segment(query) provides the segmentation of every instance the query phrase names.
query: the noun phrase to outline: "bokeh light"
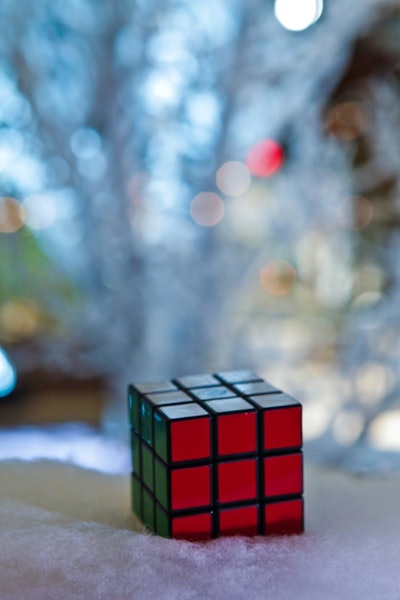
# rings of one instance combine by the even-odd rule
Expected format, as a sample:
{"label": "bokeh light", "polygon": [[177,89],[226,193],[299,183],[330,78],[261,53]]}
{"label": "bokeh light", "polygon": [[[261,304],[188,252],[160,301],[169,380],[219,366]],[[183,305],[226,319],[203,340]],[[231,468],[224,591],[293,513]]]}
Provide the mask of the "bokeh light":
{"label": "bokeh light", "polygon": [[341,412],[338,415],[335,419],[333,425],[333,433],[334,437],[338,443],[343,446],[349,446],[356,442],[362,432],[364,426],[365,420],[363,413],[357,409],[346,409]]}
{"label": "bokeh light", "polygon": [[353,101],[349,101],[340,103],[331,108],[326,119],[326,126],[329,133],[341,141],[345,142],[354,140],[360,136],[367,126],[368,122],[368,117],[366,112],[361,103]]}
{"label": "bokeh light", "polygon": [[355,231],[360,231],[366,228],[372,221],[374,214],[374,209],[372,204],[365,196],[353,196],[339,205],[338,212],[338,221],[343,228]]}
{"label": "bokeh light", "polygon": [[317,438],[326,432],[330,424],[331,418],[331,412],[326,405],[326,402],[322,403],[319,398],[318,399],[309,401],[304,407],[304,415],[303,432],[304,438],[306,441]]}
{"label": "bokeh light", "polygon": [[41,314],[37,305],[32,301],[22,298],[13,298],[3,304],[0,308],[0,330],[10,341],[18,341],[30,338],[38,331],[41,319]]}
{"label": "bokeh light", "polygon": [[272,260],[262,267],[260,274],[260,281],[261,285],[270,295],[277,296],[282,296],[288,294],[294,287],[296,280],[296,271],[290,263],[284,260]]}
{"label": "bokeh light", "polygon": [[369,429],[368,434],[369,439],[374,447],[382,451],[400,451],[400,409],[396,409],[384,412],[377,416],[372,423]]}
{"label": "bokeh light", "polygon": [[367,406],[372,406],[377,404],[392,391],[395,384],[395,378],[391,369],[381,363],[373,362],[367,362],[359,367],[355,373],[355,378],[354,382],[357,395],[357,399],[360,404]]}
{"label": "bokeh light", "polygon": [[202,192],[195,197],[192,201],[190,209],[191,216],[196,223],[204,227],[211,227],[217,225],[223,217],[224,213],[224,202],[216,193],[210,192]]}
{"label": "bokeh light", "polygon": [[55,222],[57,215],[57,208],[53,197],[49,195],[33,195],[26,198],[22,205],[25,211],[25,224],[30,228],[36,230],[42,230],[48,228]]}
{"label": "bokeh light", "polygon": [[10,394],[14,389],[16,385],[17,381],[17,376],[16,371],[5,352],[0,348],[0,397],[4,397]]}
{"label": "bokeh light", "polygon": [[268,139],[257,142],[249,151],[246,158],[246,164],[251,174],[257,177],[269,177],[278,172],[283,165],[284,161],[284,153],[283,149],[279,143],[271,139]]}
{"label": "bokeh light", "polygon": [[96,157],[99,153],[101,149],[101,137],[95,129],[88,127],[83,127],[76,130],[73,134],[70,141],[70,146],[73,153],[80,159],[91,159]]}
{"label": "bokeh light", "polygon": [[291,31],[301,31],[306,29],[312,25],[321,17],[323,10],[323,0],[275,0],[274,12],[277,19],[285,28]]}
{"label": "bokeh light", "polygon": [[13,198],[9,197],[0,197],[0,233],[13,233],[18,230],[24,225],[25,217],[25,211],[21,204]]}
{"label": "bokeh light", "polygon": [[251,177],[249,169],[244,163],[237,161],[228,161],[219,168],[216,175],[216,182],[218,187],[225,195],[234,197],[242,195],[249,189],[251,182]]}

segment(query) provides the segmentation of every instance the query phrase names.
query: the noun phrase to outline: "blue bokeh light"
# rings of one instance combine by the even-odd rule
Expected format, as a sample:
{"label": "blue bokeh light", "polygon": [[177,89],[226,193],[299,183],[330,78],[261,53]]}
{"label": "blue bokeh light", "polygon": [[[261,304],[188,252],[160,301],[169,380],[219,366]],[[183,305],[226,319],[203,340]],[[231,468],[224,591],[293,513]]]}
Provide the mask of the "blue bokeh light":
{"label": "blue bokeh light", "polygon": [[8,358],[5,352],[0,348],[0,398],[5,397],[11,393],[15,389],[17,381],[17,375],[16,371],[14,367]]}

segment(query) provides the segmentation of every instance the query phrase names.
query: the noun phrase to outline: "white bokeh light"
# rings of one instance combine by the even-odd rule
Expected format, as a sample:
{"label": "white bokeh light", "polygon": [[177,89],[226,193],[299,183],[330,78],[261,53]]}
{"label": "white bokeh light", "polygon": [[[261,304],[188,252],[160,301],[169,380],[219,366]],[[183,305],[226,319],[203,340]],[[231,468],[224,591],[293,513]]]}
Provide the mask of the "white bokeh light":
{"label": "white bokeh light", "polygon": [[323,0],[275,0],[274,12],[277,19],[286,29],[293,31],[303,31],[315,23],[320,17],[323,11]]}

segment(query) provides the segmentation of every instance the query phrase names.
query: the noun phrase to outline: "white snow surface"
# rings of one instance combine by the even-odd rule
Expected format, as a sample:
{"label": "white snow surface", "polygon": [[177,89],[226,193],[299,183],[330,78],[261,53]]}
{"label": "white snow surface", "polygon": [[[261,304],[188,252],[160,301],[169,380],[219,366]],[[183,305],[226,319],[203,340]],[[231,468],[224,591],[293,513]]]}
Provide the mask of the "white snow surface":
{"label": "white snow surface", "polygon": [[130,512],[129,474],[111,475],[83,469],[67,463],[51,461],[24,462],[15,460],[0,462],[0,600],[49,599],[75,599],[196,600],[331,599],[340,600],[373,599],[398,600],[400,596],[400,476],[393,475],[382,478],[358,478],[313,468],[305,468],[306,531],[304,535],[285,538],[225,538],[197,544],[161,538],[148,534]]}

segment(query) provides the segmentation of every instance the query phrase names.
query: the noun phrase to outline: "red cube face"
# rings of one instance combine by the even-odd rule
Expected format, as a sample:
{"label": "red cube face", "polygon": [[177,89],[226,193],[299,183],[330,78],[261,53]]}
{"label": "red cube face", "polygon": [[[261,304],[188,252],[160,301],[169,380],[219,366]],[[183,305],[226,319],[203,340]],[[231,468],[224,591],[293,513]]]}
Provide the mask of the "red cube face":
{"label": "red cube face", "polygon": [[256,424],[256,415],[254,411],[253,413],[241,413],[218,416],[218,453],[220,456],[256,452],[257,445]]}
{"label": "red cube face", "polygon": [[258,505],[252,506],[245,506],[234,508],[221,509],[219,513],[219,535],[237,535],[254,536],[258,534]]}
{"label": "red cube face", "polygon": [[184,539],[192,541],[198,541],[210,539],[212,536],[212,520],[210,512],[200,514],[176,517],[172,518],[172,538]]}
{"label": "red cube face", "polygon": [[207,506],[211,504],[211,465],[200,466],[178,469],[174,469],[171,473],[171,506],[172,510],[178,510],[196,507]]}
{"label": "red cube face", "polygon": [[264,411],[264,438],[263,442],[265,451],[287,448],[300,448],[302,445],[302,414],[300,406],[291,406],[286,408],[277,408]]}
{"label": "red cube face", "polygon": [[278,535],[299,534],[303,532],[304,528],[303,503],[303,499],[294,499],[270,503],[265,506],[265,534]]}
{"label": "red cube face", "polygon": [[257,496],[257,459],[253,458],[251,459],[230,461],[228,462],[222,462],[217,465],[218,487],[218,501],[221,503],[226,503],[249,500],[255,500]]}
{"label": "red cube face", "polygon": [[265,497],[270,497],[300,494],[302,493],[303,481],[302,454],[299,451],[298,453],[288,454],[268,457],[264,458],[264,493]]}
{"label": "red cube face", "polygon": [[211,423],[208,417],[201,418],[173,421],[171,423],[171,458],[172,462],[188,461],[193,460],[209,458],[211,454]]}

